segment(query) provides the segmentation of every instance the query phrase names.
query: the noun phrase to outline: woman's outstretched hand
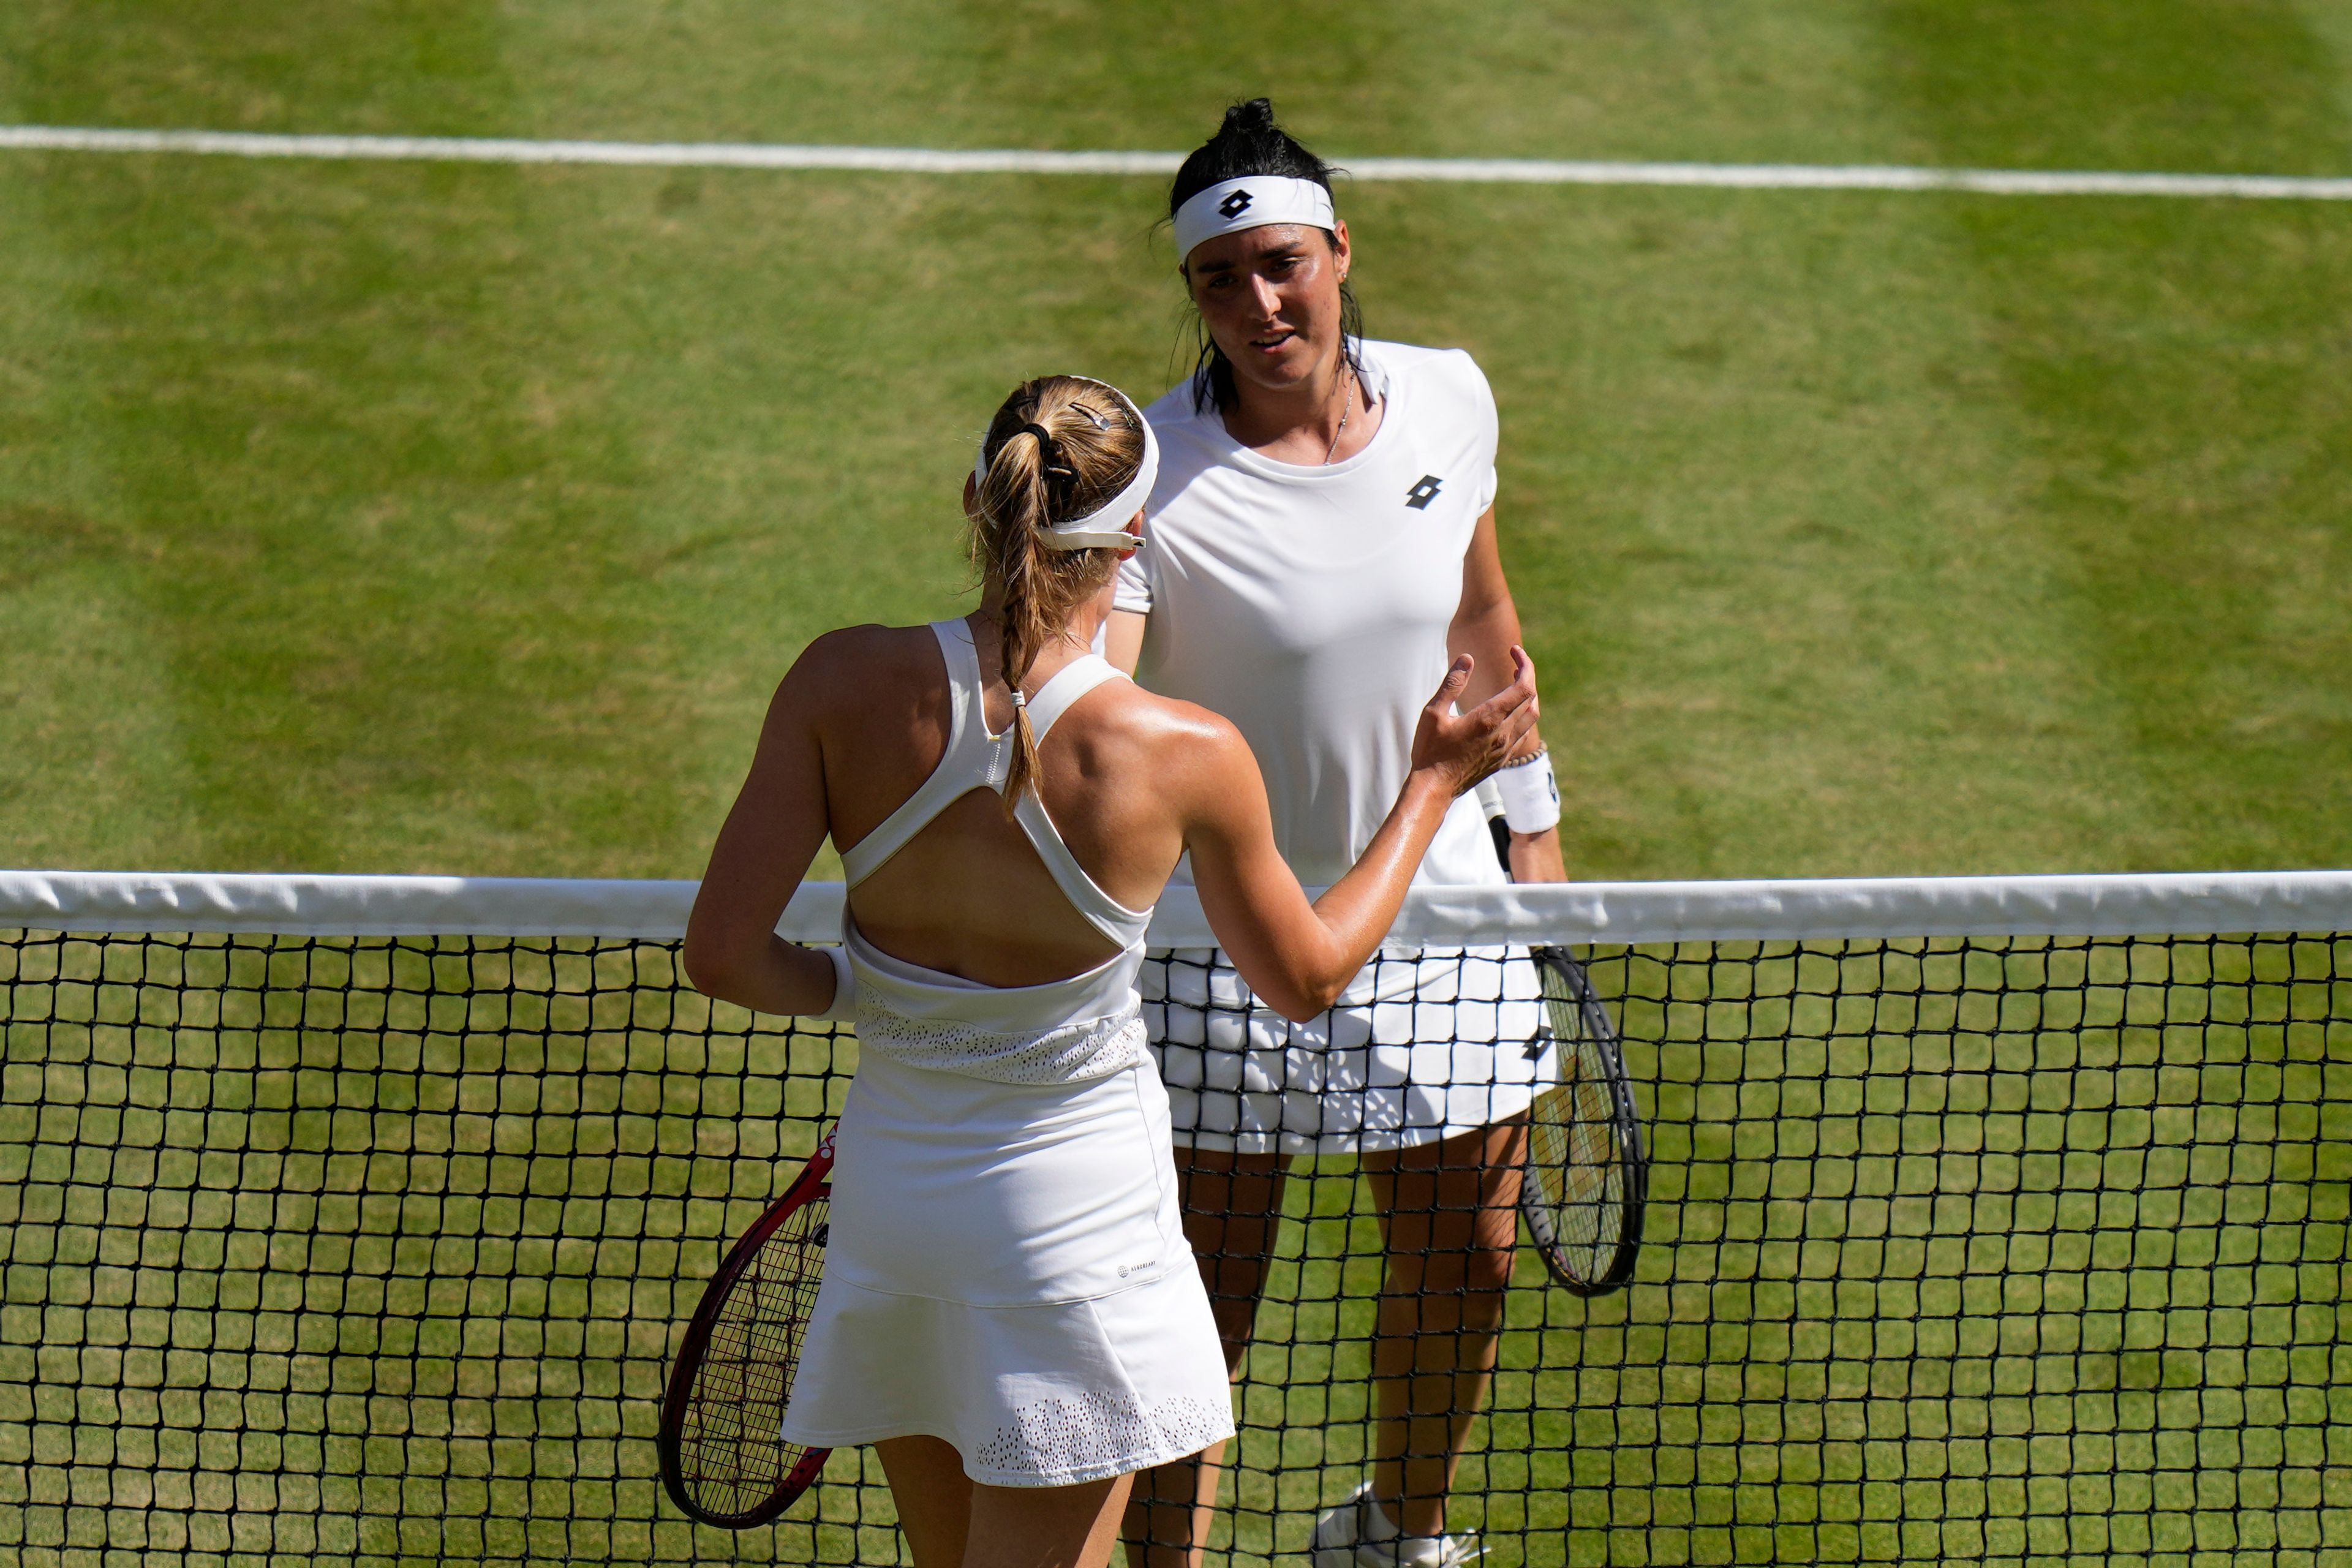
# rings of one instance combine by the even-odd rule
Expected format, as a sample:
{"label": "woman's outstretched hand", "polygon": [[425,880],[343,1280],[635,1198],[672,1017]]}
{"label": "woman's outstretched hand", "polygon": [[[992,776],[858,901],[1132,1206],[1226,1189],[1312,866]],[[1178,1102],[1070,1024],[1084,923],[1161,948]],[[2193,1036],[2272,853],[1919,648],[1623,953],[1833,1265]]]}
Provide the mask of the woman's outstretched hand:
{"label": "woman's outstretched hand", "polygon": [[1457,658],[1433,697],[1422,711],[1411,753],[1413,772],[1427,772],[1444,783],[1454,796],[1475,786],[1502,765],[1534,727],[1538,711],[1533,663],[1523,647],[1514,645],[1510,651],[1516,672],[1512,684],[1466,712],[1456,715],[1451,710],[1469,682],[1475,662],[1468,654]]}
{"label": "woman's outstretched hand", "polygon": [[1307,1021],[1334,1003],[1392,927],[1414,875],[1458,796],[1502,764],[1530,738],[1538,716],[1534,670],[1523,649],[1511,648],[1517,679],[1507,689],[1462,715],[1451,710],[1467,689],[1475,665],[1469,657],[1458,658],[1420,718],[1412,752],[1412,769],[1389,813],[1350,869],[1309,906],[1274,845],[1271,819],[1254,760],[1236,730],[1212,716],[1204,732],[1232,762],[1231,773],[1214,776],[1203,766],[1203,799],[1187,837],[1203,910],[1258,999],[1293,1021]]}

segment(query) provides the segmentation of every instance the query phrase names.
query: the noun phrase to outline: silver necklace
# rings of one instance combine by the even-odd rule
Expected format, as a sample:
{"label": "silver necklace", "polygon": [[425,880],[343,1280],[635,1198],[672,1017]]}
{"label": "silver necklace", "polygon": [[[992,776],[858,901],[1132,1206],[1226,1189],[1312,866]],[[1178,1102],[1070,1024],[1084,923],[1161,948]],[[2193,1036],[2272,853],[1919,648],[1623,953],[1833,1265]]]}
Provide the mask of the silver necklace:
{"label": "silver necklace", "polygon": [[1351,408],[1354,382],[1352,367],[1347,366],[1343,360],[1343,407],[1339,425],[1323,460],[1323,467],[1330,464],[1339,440],[1343,437]]}

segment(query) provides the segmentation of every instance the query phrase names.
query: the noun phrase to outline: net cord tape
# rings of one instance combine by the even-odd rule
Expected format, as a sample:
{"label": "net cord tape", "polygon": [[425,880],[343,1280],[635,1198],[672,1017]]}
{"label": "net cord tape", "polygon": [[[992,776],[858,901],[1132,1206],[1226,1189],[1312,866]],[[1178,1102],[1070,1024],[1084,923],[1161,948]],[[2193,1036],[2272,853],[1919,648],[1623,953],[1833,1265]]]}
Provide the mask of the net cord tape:
{"label": "net cord tape", "polygon": [[[1390,936],[1393,944],[1831,940],[1861,936],[2143,935],[2352,930],[2352,870],[2223,873],[1584,883],[1415,888]],[[690,880],[652,880],[0,870],[0,927],[97,932],[269,932],[294,935],[413,935],[604,936],[673,941],[682,936],[698,885]],[[845,900],[841,883],[803,883],[777,927],[788,941],[837,941]],[[1171,885],[1158,908],[1150,936],[1154,947],[1202,947],[1215,944],[1193,890]]]}

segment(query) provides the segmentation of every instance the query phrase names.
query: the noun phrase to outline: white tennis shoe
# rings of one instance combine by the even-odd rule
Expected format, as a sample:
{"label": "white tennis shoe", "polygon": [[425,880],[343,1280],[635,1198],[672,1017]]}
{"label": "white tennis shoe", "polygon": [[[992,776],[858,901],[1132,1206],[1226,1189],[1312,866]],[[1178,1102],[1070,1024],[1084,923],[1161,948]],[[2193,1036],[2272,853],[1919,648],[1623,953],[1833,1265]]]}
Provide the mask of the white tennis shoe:
{"label": "white tennis shoe", "polygon": [[1485,1550],[1474,1534],[1404,1538],[1374,1500],[1369,1479],[1345,1500],[1319,1516],[1309,1545],[1313,1568],[1459,1568],[1484,1555]]}

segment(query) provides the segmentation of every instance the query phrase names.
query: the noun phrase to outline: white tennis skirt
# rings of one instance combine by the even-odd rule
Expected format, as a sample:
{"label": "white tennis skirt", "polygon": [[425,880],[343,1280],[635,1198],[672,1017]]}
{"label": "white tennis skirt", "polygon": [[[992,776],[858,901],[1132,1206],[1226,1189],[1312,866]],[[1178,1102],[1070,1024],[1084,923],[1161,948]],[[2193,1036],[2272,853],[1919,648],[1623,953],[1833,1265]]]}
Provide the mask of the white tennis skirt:
{"label": "white tennis skirt", "polygon": [[1144,1063],[1080,1083],[1016,1086],[908,1065],[865,1050],[838,1129],[825,1271],[783,1418],[784,1437],[811,1447],[851,1447],[902,1436],[930,1435],[955,1446],[972,1480],[1006,1487],[1063,1486],[1139,1470],[1191,1454],[1233,1435],[1231,1394],[1216,1326],[1178,1214],[1166,1092]]}
{"label": "white tennis skirt", "polygon": [[1524,1111],[1554,1072],[1538,974],[1524,949],[1482,947],[1379,952],[1335,1006],[1307,1024],[1294,1024],[1257,1002],[1220,949],[1154,950],[1139,977],[1145,1021],[1169,1095],[1174,1140],[1184,1147],[1252,1153],[1349,1153],[1403,1148],[1482,1129]]}

